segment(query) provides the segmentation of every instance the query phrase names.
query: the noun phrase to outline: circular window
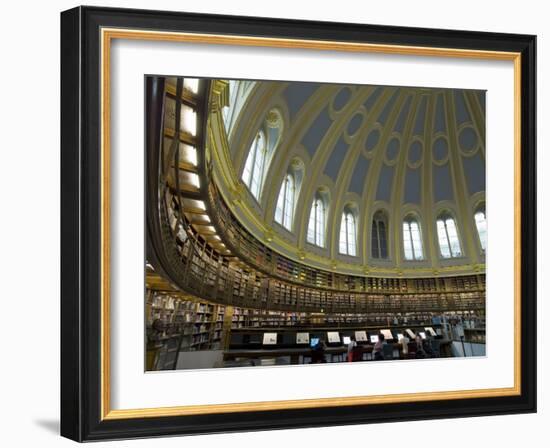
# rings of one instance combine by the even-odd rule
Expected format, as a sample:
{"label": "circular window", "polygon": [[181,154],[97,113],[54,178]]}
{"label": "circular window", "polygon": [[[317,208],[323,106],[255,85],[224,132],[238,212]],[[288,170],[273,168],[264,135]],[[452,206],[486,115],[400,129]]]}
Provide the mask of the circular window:
{"label": "circular window", "polygon": [[471,152],[477,148],[478,141],[478,137],[475,131],[469,127],[465,127],[459,134],[459,142],[460,146],[463,151]]}
{"label": "circular window", "polygon": [[408,157],[409,163],[414,165],[414,164],[418,163],[421,159],[423,150],[422,145],[419,141],[415,141],[410,145]]}
{"label": "circular window", "polygon": [[380,133],[378,129],[375,129],[371,131],[367,137],[365,144],[365,148],[368,152],[374,149],[378,143],[380,137]]}
{"label": "circular window", "polygon": [[350,121],[348,125],[347,132],[348,130],[348,135],[355,135],[356,133],[359,129],[363,121],[363,115],[358,113],[358,114],[354,115],[352,119]]}
{"label": "circular window", "polygon": [[435,161],[440,162],[444,161],[447,157],[448,153],[448,144],[446,139],[441,137],[437,139],[436,139],[433,145],[433,156]]}
{"label": "circular window", "polygon": [[400,147],[400,140],[394,137],[389,142],[387,146],[387,149],[386,156],[389,161],[392,161],[396,159],[399,153]]}

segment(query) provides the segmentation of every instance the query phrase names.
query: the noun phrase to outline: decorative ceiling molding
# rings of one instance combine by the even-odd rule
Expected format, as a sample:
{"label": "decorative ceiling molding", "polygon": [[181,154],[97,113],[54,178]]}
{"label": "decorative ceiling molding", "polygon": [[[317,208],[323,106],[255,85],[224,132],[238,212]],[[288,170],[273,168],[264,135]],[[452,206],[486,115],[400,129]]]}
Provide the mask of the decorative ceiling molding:
{"label": "decorative ceiling molding", "polygon": [[[473,273],[485,262],[473,218],[475,204],[485,200],[484,181],[478,178],[484,171],[485,157],[484,104],[479,92],[405,87],[351,86],[301,83],[298,87],[286,82],[258,81],[234,121],[230,140],[226,135],[220,108],[210,110],[208,147],[213,161],[214,174],[227,201],[249,231],[284,255],[319,268],[361,275],[423,276],[437,272],[463,274]],[[262,121],[268,123],[283,121],[283,133],[270,161],[260,199],[255,201],[239,178],[252,141]],[[293,162],[303,166],[303,178],[297,194],[293,225],[290,232],[274,221],[275,206],[283,179]],[[454,259],[444,259],[440,257],[435,225],[438,210],[448,206],[456,217],[464,256]],[[315,247],[305,241],[313,196],[319,188],[325,188],[330,198],[326,233],[328,240],[324,248]],[[356,204],[358,212],[358,248],[356,257],[340,254],[338,240],[343,207],[349,203]],[[423,260],[404,260],[402,238],[402,218],[413,211],[420,223],[425,256]],[[371,259],[370,251],[371,218],[380,206],[385,209],[389,217],[388,260]],[[226,89],[212,89],[211,104],[222,104]],[[406,191],[408,182],[420,183],[418,193]],[[434,177],[434,171],[442,167],[449,175]],[[314,136],[318,148],[306,148]],[[362,181],[357,167],[366,167]],[[326,114],[329,126],[320,119],[321,114]],[[377,141],[372,140],[372,130],[378,131]],[[296,97],[289,100],[290,89]],[[470,145],[465,151],[464,142]]]}

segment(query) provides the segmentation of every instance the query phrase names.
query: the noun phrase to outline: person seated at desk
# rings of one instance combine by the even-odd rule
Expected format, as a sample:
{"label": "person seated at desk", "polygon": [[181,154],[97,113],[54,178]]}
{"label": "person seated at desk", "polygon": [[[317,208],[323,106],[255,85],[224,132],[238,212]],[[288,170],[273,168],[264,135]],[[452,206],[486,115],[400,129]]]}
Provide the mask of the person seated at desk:
{"label": "person seated at desk", "polygon": [[311,357],[311,363],[324,363],[326,362],[325,357],[325,353],[326,345],[323,339],[320,339],[318,343],[313,347]]}
{"label": "person seated at desk", "polygon": [[418,332],[415,339],[417,346],[416,358],[425,358],[425,353],[423,345],[423,340],[420,334]]}
{"label": "person seated at desk", "polygon": [[408,344],[410,341],[410,339],[405,335],[407,334],[403,334],[402,338],[401,338],[400,342],[402,346],[402,352],[404,356],[408,355]]}
{"label": "person seated at desk", "polygon": [[347,358],[348,362],[352,362],[353,360],[354,350],[356,349],[357,345],[356,339],[354,335],[350,336],[350,341],[347,346]]}
{"label": "person seated at desk", "polygon": [[383,346],[386,344],[384,335],[381,332],[378,336],[378,340],[375,344],[373,350],[373,356],[374,360],[384,360],[383,350]]}
{"label": "person seated at desk", "polygon": [[432,347],[432,343],[433,337],[429,334],[428,333],[426,338],[423,342],[423,348],[425,353],[429,358],[434,357],[434,352]]}

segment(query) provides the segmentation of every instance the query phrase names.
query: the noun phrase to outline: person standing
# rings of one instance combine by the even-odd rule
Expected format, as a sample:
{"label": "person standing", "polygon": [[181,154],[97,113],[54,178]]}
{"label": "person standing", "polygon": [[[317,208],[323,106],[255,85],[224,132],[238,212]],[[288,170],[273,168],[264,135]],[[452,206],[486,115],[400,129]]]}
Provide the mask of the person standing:
{"label": "person standing", "polygon": [[312,363],[324,363],[326,362],[325,357],[325,353],[326,345],[323,339],[320,339],[317,344],[313,347],[312,352]]}
{"label": "person standing", "polygon": [[423,340],[420,334],[418,332],[415,339],[417,346],[416,358],[425,358],[425,353],[423,345]]}
{"label": "person standing", "polygon": [[384,335],[381,332],[378,336],[378,340],[375,344],[373,350],[373,354],[374,360],[384,360],[383,350],[383,346],[386,344]]}
{"label": "person standing", "polygon": [[400,342],[402,346],[402,352],[405,358],[408,354],[408,344],[410,341],[410,339],[405,335],[407,334],[403,334],[402,338],[401,338]]}
{"label": "person standing", "polygon": [[348,362],[352,362],[353,360],[353,356],[355,348],[356,350],[357,344],[356,339],[354,335],[353,334],[350,338],[350,341],[347,346],[347,358]]}

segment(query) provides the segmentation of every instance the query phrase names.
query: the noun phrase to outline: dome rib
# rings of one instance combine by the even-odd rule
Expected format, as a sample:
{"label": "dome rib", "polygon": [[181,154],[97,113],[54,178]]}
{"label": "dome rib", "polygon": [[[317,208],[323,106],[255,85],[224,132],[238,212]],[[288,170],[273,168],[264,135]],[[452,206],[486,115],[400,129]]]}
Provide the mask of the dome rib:
{"label": "dome rib", "polygon": [[[255,90],[256,99],[247,101],[235,123],[229,144],[234,163],[234,175],[224,193],[232,197],[238,190],[243,222],[252,233],[263,239],[269,234],[269,245],[284,255],[304,260],[304,255],[316,267],[356,274],[373,270],[390,275],[413,275],[416,271],[431,275],[439,271],[468,273],[485,261],[484,253],[480,253],[476,240],[477,235],[473,219],[473,197],[484,197],[484,138],[484,111],[479,92],[409,87],[357,86],[303,83],[296,87],[289,83],[260,80]],[[269,165],[261,198],[255,204],[240,184],[240,172],[248,151],[247,140],[254,134],[258,121],[273,107],[280,109],[284,124],[282,137]],[[286,229],[274,222],[275,208],[283,178],[288,171],[291,161],[297,158],[303,162],[303,179],[296,195],[293,228]],[[435,224],[437,212],[442,207],[448,207],[456,213],[463,256],[452,259],[442,259],[439,249]],[[318,189],[323,187],[329,200],[324,247],[317,247],[307,242],[307,230],[313,198]],[[401,221],[411,209],[417,214],[422,227],[423,260],[404,260]],[[355,203],[358,209],[357,256],[339,254],[339,234],[343,209],[346,203]],[[371,238],[372,217],[381,208],[388,215],[388,258],[384,260],[371,258]]]}

